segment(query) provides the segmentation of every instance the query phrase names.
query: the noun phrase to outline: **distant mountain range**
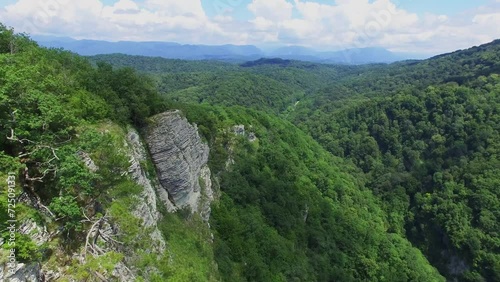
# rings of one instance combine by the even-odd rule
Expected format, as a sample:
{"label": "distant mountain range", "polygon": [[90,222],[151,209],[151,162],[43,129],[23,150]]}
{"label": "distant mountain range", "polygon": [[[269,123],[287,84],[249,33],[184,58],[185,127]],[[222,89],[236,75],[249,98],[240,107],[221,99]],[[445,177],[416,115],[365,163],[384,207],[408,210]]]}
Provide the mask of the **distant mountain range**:
{"label": "distant mountain range", "polygon": [[300,46],[288,46],[286,47],[279,48],[269,53],[270,56],[285,59],[308,61],[323,63],[357,64],[376,63],[391,63],[397,61],[412,59],[424,59],[428,57],[420,55],[392,52],[386,49],[378,47],[362,48],[356,48],[337,51],[317,51],[313,49]]}
{"label": "distant mountain range", "polygon": [[141,42],[125,41],[113,42],[94,40],[77,40],[67,37],[37,36],[33,36],[33,39],[41,45],[46,47],[61,48],[86,56],[91,56],[101,54],[109,54],[120,53],[130,55],[135,55],[167,58],[172,59],[195,60],[211,60],[240,62],[259,59],[260,58],[277,58],[335,64],[391,63],[397,61],[409,59],[422,59],[426,56],[399,53],[395,53],[383,48],[364,48],[350,49],[339,51],[317,51],[313,49],[300,46],[288,46],[279,48],[269,52],[265,52],[257,47],[252,45],[186,45],[170,42]]}

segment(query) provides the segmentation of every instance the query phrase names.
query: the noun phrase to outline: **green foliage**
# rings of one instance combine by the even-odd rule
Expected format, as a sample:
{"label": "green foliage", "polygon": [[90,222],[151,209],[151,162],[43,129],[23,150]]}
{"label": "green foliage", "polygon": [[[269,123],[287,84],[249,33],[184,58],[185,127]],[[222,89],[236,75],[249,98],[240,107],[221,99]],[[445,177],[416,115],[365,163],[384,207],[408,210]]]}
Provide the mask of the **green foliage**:
{"label": "green foliage", "polygon": [[95,274],[97,273],[104,277],[108,276],[114,269],[116,264],[123,259],[123,255],[119,253],[113,252],[109,252],[101,256],[89,258],[85,264],[74,263],[78,266],[69,272],[74,275],[74,278],[80,281],[86,281],[90,279],[99,279],[101,278]]}
{"label": "green foliage", "polygon": [[63,222],[65,222],[65,226],[67,229],[71,229],[80,227],[81,212],[80,207],[73,197],[69,196],[62,197],[58,197],[53,199],[49,206],[49,208],[53,211],[55,215],[62,219]]}
{"label": "green foliage", "polygon": [[160,222],[159,227],[167,241],[168,247],[166,252],[159,263],[157,261],[158,267],[163,274],[161,281],[218,281],[217,269],[214,260],[214,256],[210,239],[210,231],[200,217],[196,215],[187,218],[179,214],[166,214]]}
{"label": "green foliage", "polygon": [[[290,124],[279,119],[244,108],[215,108],[186,106],[184,110],[192,121],[207,128],[214,124],[219,126],[218,134],[208,137],[213,152],[211,157],[225,164],[226,153],[216,147],[229,147],[235,163],[227,170],[219,165],[211,167],[212,171],[219,175],[222,193],[220,201],[213,208],[211,224],[215,231],[215,256],[223,281],[287,281],[291,280],[314,281],[340,280],[345,281],[383,281],[385,277],[399,277],[398,269],[407,269],[408,280],[425,281],[442,281],[436,270],[429,266],[424,257],[399,235],[393,235],[391,240],[386,232],[384,216],[372,194],[363,188],[361,183],[348,174],[350,165],[337,158],[333,158],[309,137]],[[259,146],[253,146],[244,138],[237,138],[234,134],[226,132],[235,124],[243,124],[254,131],[259,139]],[[394,264],[387,264],[387,259],[400,262],[399,268],[395,268]],[[205,115],[191,114],[201,110]],[[415,262],[423,264],[415,267],[411,266]]]}
{"label": "green foliage", "polygon": [[[143,125],[146,118],[152,114],[157,113],[165,109],[165,105],[156,93],[153,82],[149,77],[138,74],[131,68],[114,69],[111,65],[105,63],[99,62],[95,71],[91,75],[92,79],[84,82],[85,88],[106,101],[110,110],[110,117],[114,120],[124,123],[130,122],[139,126]],[[104,112],[105,108],[99,111]]]}
{"label": "green foliage", "polygon": [[20,262],[25,262],[36,261],[40,259],[41,258],[41,254],[39,250],[39,248],[35,243],[30,236],[30,234],[27,235],[23,234],[16,234],[16,259],[17,257]]}
{"label": "green foliage", "polygon": [[[220,78],[216,77],[211,77],[207,85],[197,86],[189,83],[189,87],[175,92],[169,93],[164,96],[176,102],[184,102],[196,101],[200,103],[204,103],[229,106],[232,105],[239,105],[266,111],[281,112],[303,95],[285,84],[261,75],[237,72],[228,74]],[[163,77],[162,83],[171,83],[167,79],[167,77]],[[180,79],[189,79],[191,75],[186,75]],[[180,76],[176,74],[176,78]]]}
{"label": "green foliage", "polygon": [[[500,220],[492,211],[500,209],[498,201],[490,201],[479,206],[477,200],[500,196],[495,188],[499,182],[498,176],[500,164],[498,159],[499,147],[498,143],[500,118],[498,107],[500,101],[499,88],[485,85],[498,80],[498,76],[494,75],[482,79],[482,86],[475,88],[450,84],[409,92],[352,105],[340,111],[326,113],[320,118],[308,121],[304,124],[322,143],[327,149],[339,156],[349,158],[367,175],[368,185],[383,201],[390,216],[391,229],[407,236],[426,253],[432,262],[444,273],[448,273],[449,258],[441,252],[456,253],[488,280],[494,279],[495,275],[483,258],[485,254],[494,254],[499,242],[498,233],[491,233],[492,228],[499,230],[500,226],[492,223]],[[481,185],[477,184],[480,178]]]}
{"label": "green foliage", "polygon": [[15,239],[13,246],[8,243],[11,236],[11,232],[2,232],[2,238],[6,243],[2,244],[2,248],[7,255],[11,249],[15,249],[16,260],[20,262],[26,262],[39,261],[41,258],[41,254],[39,248],[31,238],[28,234],[21,234],[17,232],[14,233]]}

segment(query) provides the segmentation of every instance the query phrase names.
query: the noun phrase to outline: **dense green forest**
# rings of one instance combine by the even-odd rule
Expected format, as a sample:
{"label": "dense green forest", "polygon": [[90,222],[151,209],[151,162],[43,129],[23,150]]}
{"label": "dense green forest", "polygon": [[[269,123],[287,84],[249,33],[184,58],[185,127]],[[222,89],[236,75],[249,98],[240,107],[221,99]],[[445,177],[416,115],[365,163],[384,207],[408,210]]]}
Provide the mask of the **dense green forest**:
{"label": "dense green forest", "polygon": [[[79,263],[70,255],[85,247],[85,236],[94,223],[107,216],[124,230],[117,239],[137,252],[138,281],[446,281],[500,281],[500,135],[500,41],[422,61],[401,62],[389,65],[339,66],[284,60],[264,59],[239,65],[208,61],[192,62],[120,55],[109,55],[84,58],[63,50],[41,48],[27,36],[0,25],[0,177],[5,179],[10,171],[16,174],[20,204],[17,215],[20,220],[32,218],[54,232],[52,242],[38,246],[30,236],[18,234],[17,254],[21,261],[65,268],[64,278],[90,282],[108,273],[130,253],[109,253]],[[169,109],[180,109],[190,122],[195,123],[210,148],[209,166],[220,190],[212,208],[210,228],[199,219],[182,211],[170,214],[163,210],[159,226],[167,244],[168,253],[156,257],[148,252],[148,236],[129,212],[141,188],[122,172],[127,169],[127,158],[123,153],[123,139],[126,128],[134,127],[141,131],[149,122],[149,117]],[[0,231],[7,242],[7,194],[1,193]],[[100,168],[96,171],[89,170],[78,155],[87,152]],[[150,178],[156,176],[151,163],[144,163]],[[234,134],[233,127],[244,124],[245,134]],[[8,249],[5,243],[0,252],[7,255]],[[159,271],[150,274],[151,266]]]}
{"label": "dense green forest", "polygon": [[[362,183],[350,174],[355,168],[341,159],[333,157],[307,135],[288,122],[245,108],[195,107],[189,106],[185,110],[189,119],[197,122],[213,147],[212,168],[220,176],[222,195],[219,203],[215,205],[211,221],[216,234],[214,250],[220,273],[224,281],[364,281],[441,281],[439,274],[428,263],[421,253],[399,234],[387,233],[388,222],[378,202]],[[235,124],[243,124],[258,136],[258,141],[249,142],[246,136],[240,136],[236,139],[226,135],[218,136],[213,134],[215,128],[225,128]],[[223,148],[229,148],[234,164],[230,169],[224,169],[228,151]]]}
{"label": "dense green forest", "polygon": [[[177,62],[161,59],[152,60],[140,57],[106,56],[98,58],[113,64],[132,66],[155,77],[160,92],[170,100],[215,105],[239,105],[278,114],[280,118],[290,121],[314,138],[329,152],[356,166],[357,170],[351,174],[363,180],[380,202],[389,222],[388,232],[405,236],[448,278],[456,277],[464,281],[500,281],[500,233],[499,178],[500,76],[500,40],[491,43],[421,61],[400,62],[389,65],[336,66],[279,60],[260,60],[236,66],[216,64],[216,72],[206,71],[211,62],[194,62],[188,71],[185,65],[172,75],[169,71]],[[245,83],[257,75],[265,78],[267,89],[257,82],[250,90]],[[272,90],[274,86],[285,85],[277,94]],[[272,97],[272,104],[261,98]]]}

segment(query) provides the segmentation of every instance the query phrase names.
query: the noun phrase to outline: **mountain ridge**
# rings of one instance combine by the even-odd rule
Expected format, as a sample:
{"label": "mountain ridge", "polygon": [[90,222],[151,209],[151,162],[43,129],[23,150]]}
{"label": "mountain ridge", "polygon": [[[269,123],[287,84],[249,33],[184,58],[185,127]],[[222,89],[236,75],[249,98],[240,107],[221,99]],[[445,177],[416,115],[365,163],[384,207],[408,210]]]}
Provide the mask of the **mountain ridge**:
{"label": "mountain ridge", "polygon": [[212,60],[236,62],[248,61],[263,58],[279,57],[279,58],[331,64],[347,64],[390,63],[407,59],[419,59],[426,56],[392,52],[386,49],[379,47],[354,48],[335,51],[318,51],[314,49],[301,46],[285,46],[269,51],[265,51],[253,45],[240,45],[228,44],[216,45],[182,44],[174,42],[146,41],[119,41],[113,42],[109,41],[84,39],[78,40],[67,37],[33,36],[34,40],[44,47],[61,48],[86,56],[119,53],[130,55],[137,55],[153,57],[161,57],[171,59],[198,60]]}

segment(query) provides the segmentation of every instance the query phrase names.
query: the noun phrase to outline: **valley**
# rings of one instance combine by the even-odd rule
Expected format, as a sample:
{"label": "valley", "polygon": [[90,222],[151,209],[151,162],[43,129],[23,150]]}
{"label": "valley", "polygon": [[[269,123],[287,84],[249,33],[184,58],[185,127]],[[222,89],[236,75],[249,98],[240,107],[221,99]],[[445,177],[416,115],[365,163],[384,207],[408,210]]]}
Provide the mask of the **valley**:
{"label": "valley", "polygon": [[[113,54],[84,57],[61,49],[43,48],[24,34],[18,34],[0,25],[0,178],[10,178],[14,171],[17,205],[16,258],[21,265],[11,279],[33,277],[34,281],[269,281],[500,281],[500,41],[426,59],[382,64],[346,65],[324,64],[286,59],[257,58],[246,62],[196,61]],[[7,194],[0,193],[1,264],[5,274],[9,241]]]}

